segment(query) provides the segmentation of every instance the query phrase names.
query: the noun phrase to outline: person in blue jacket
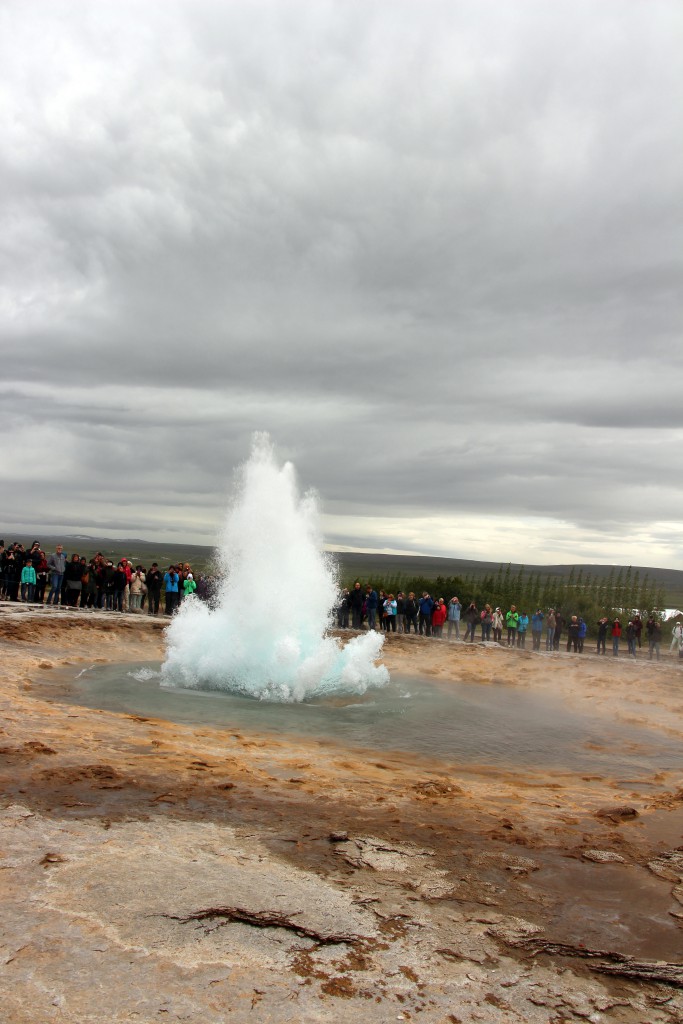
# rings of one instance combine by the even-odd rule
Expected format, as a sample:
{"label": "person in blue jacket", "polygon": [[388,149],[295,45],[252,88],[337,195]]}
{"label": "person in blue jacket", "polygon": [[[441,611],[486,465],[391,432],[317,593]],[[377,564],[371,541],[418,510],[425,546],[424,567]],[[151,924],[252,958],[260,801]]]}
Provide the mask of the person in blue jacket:
{"label": "person in blue jacket", "polygon": [[527,612],[523,610],[519,616],[517,630],[517,646],[521,648],[525,647],[526,634],[529,624],[529,618]]}
{"label": "person in blue jacket", "polygon": [[387,633],[388,631],[396,632],[397,614],[397,602],[393,594],[389,594],[384,603],[383,608],[385,617],[384,622],[385,623],[384,627]]}
{"label": "person in blue jacket", "polygon": [[449,601],[447,618],[448,620],[448,629],[447,636],[450,641],[452,633],[455,630],[455,639],[460,641],[460,631],[461,605],[457,596],[455,596]]}
{"label": "person in blue jacket", "polygon": [[426,590],[419,602],[419,629],[420,635],[431,636],[431,619],[434,602]]}
{"label": "person in blue jacket", "polygon": [[168,570],[164,575],[163,579],[165,591],[165,614],[170,616],[178,605],[178,587],[179,575],[174,565],[170,565]]}
{"label": "person in blue jacket", "polygon": [[531,622],[533,650],[540,650],[541,640],[543,627],[544,617],[542,610],[538,608],[532,617]]}
{"label": "person in blue jacket", "polygon": [[378,607],[378,594],[370,585],[366,585],[366,593],[365,602],[368,625],[368,630],[374,630],[376,626],[376,619]]}
{"label": "person in blue jacket", "polygon": [[585,639],[587,635],[587,625],[585,621],[580,616],[578,620],[579,625],[578,642],[578,648],[580,653],[583,652],[584,644]]}

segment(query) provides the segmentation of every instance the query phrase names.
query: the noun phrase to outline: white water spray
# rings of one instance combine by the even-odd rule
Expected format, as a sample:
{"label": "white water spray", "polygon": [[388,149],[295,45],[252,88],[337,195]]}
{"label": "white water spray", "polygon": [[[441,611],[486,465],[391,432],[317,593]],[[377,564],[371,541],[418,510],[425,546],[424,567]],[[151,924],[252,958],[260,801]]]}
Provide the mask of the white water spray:
{"label": "white water spray", "polygon": [[292,463],[277,466],[268,434],[256,434],[250,458],[238,471],[234,498],[229,509],[219,554],[225,569],[215,609],[193,597],[185,599],[167,629],[167,655],[162,670],[162,686],[225,690],[265,699],[287,701],[339,691],[362,693],[370,686],[382,686],[390,680],[385,666],[375,664],[382,648],[383,636],[375,631],[353,639],[344,646],[335,638],[324,636],[338,595],[335,567],[322,550],[317,502],[314,494],[299,495]]}

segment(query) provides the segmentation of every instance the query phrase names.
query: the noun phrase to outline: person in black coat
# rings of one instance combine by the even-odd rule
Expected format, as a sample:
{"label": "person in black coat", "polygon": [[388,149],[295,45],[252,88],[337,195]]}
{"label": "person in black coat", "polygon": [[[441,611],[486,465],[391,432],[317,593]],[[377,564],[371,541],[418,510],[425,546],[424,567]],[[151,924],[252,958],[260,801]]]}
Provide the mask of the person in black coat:
{"label": "person in black coat", "polygon": [[127,578],[125,569],[120,561],[115,569],[112,582],[113,600],[113,607],[115,611],[123,612],[123,599],[124,593],[127,583]]}
{"label": "person in black coat", "polygon": [[158,563],[154,562],[145,577],[145,581],[147,588],[148,610],[148,615],[158,615],[159,611],[160,596],[163,580],[163,576],[158,567]]}
{"label": "person in black coat", "polygon": [[607,617],[602,617],[598,622],[597,651],[598,654],[606,654],[606,639],[609,623]]}
{"label": "person in black coat", "polygon": [[466,633],[464,639],[465,643],[469,640],[473,644],[475,637],[477,624],[480,620],[480,614],[475,602],[471,602],[466,611],[464,618],[467,623]]}
{"label": "person in black coat", "polygon": [[404,601],[405,633],[410,633],[411,624],[416,635],[418,632],[418,603],[413,592],[410,592]]}
{"label": "person in black coat", "polygon": [[5,586],[5,596],[8,601],[18,601],[19,597],[19,589],[21,574],[22,563],[20,555],[17,555],[14,550],[9,550],[5,556],[3,573]]}
{"label": "person in black coat", "polygon": [[362,629],[362,621],[363,605],[365,598],[363,590],[359,581],[356,581],[353,588],[350,592],[349,597],[349,602],[351,610],[352,620],[352,628],[357,629]]}
{"label": "person in black coat", "polygon": [[83,570],[80,558],[78,554],[74,553],[70,561],[66,564],[64,576],[64,583],[66,598],[66,602],[69,607],[75,608],[82,589],[82,582]]}

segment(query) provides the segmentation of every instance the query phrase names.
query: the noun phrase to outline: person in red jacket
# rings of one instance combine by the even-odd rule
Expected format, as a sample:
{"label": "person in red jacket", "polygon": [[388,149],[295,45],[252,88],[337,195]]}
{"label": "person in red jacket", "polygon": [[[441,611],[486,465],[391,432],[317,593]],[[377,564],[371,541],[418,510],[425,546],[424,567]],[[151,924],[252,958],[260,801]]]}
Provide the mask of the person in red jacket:
{"label": "person in red jacket", "polygon": [[441,637],[443,632],[443,626],[447,616],[447,607],[444,602],[444,598],[439,598],[432,611],[432,632],[435,637]]}
{"label": "person in red jacket", "polygon": [[622,634],[622,630],[619,618],[615,618],[612,626],[611,633],[613,644],[613,655],[618,657],[619,645],[619,641]]}

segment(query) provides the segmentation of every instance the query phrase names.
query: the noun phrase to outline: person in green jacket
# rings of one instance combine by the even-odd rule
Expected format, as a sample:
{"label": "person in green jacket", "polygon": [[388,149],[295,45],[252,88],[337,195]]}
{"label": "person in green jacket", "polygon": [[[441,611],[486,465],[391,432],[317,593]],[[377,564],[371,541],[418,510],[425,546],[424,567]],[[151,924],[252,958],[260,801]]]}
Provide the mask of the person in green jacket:
{"label": "person in green jacket", "polygon": [[37,579],[35,569],[30,558],[27,558],[21,572],[20,580],[21,584],[21,600],[24,602],[32,603],[34,599],[35,588]]}
{"label": "person in green jacket", "polygon": [[193,577],[192,573],[188,573],[186,577],[183,582],[183,593],[185,598],[193,594],[196,589],[196,584]]}
{"label": "person in green jacket", "polygon": [[510,647],[510,646],[514,647],[516,643],[517,631],[519,619],[519,614],[516,609],[516,605],[512,605],[506,615],[507,637],[507,646]]}

